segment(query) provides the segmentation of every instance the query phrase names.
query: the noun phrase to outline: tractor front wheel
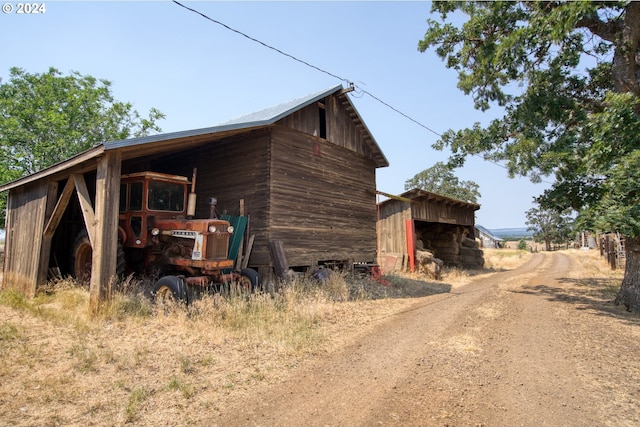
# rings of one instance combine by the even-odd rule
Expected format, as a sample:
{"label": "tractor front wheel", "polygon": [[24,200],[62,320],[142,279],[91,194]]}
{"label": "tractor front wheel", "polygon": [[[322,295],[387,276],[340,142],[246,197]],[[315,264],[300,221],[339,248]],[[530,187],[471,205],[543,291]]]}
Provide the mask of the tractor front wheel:
{"label": "tractor front wheel", "polygon": [[261,290],[261,280],[260,276],[257,271],[247,268],[241,270],[241,275],[239,285],[242,291],[249,293],[255,292]]}
{"label": "tractor front wheel", "polygon": [[182,278],[175,276],[164,276],[157,281],[154,290],[155,300],[156,304],[165,307],[173,303],[180,302],[187,303],[187,297],[186,286]]}

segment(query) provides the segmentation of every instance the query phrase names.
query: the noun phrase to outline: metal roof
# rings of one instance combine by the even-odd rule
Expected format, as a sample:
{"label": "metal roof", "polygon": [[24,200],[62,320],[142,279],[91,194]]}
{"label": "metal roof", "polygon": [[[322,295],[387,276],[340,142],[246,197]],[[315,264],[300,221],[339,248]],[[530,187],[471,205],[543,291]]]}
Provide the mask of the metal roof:
{"label": "metal roof", "polygon": [[273,107],[267,108],[257,112],[251,113],[230,121],[223,124],[224,126],[243,125],[241,124],[251,123],[258,126],[272,124],[296,111],[297,111],[334,93],[343,90],[342,84],[329,88],[329,89],[281,104]]}
{"label": "metal roof", "polygon": [[148,136],[115,141],[105,142],[104,145],[106,150],[110,150],[157,142],[162,141],[215,134],[223,132],[234,131],[270,125],[292,113],[342,89],[342,85],[337,85],[327,90],[285,103],[258,111],[221,124],[217,126]]}
{"label": "metal roof", "polygon": [[[105,151],[118,150],[125,152],[137,150],[148,144],[154,144],[174,146],[179,143],[185,143],[189,141],[197,143],[204,139],[214,135],[219,136],[234,134],[248,129],[271,125],[294,112],[303,108],[328,96],[344,90],[340,84],[319,92],[250,114],[238,118],[216,126],[147,136],[120,140],[103,142],[69,159],[28,176],[0,186],[0,192],[5,191],[56,173],[100,155]],[[348,97],[343,93],[344,100],[348,103],[354,114],[353,119],[358,121],[365,131],[375,153],[378,167],[389,165],[388,161]]]}
{"label": "metal roof", "polygon": [[415,188],[407,191],[398,196],[391,196],[390,198],[379,203],[381,205],[394,202],[394,200],[405,201],[409,200],[409,201],[421,199],[435,200],[456,205],[463,206],[476,210],[480,210],[480,205],[475,203],[468,202],[456,199],[438,194]]}

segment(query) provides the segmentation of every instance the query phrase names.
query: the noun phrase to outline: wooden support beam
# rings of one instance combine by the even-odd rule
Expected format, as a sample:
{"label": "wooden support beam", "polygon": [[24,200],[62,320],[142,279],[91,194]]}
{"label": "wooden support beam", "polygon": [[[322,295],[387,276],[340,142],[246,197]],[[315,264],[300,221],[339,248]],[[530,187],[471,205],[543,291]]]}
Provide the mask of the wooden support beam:
{"label": "wooden support beam", "polygon": [[255,238],[255,235],[252,234],[249,239],[247,247],[245,251],[245,254],[243,259],[241,268],[244,269],[248,267],[248,264]]}
{"label": "wooden support beam", "polygon": [[70,199],[73,193],[74,185],[74,180],[72,174],[67,181],[62,193],[55,206],[44,229],[44,236],[48,238],[52,237],[56,230],[67,206]]}
{"label": "wooden support beam", "polygon": [[111,283],[116,277],[118,234],[118,210],[122,156],[120,152],[108,151],[99,159],[96,180],[95,217],[94,240],[92,244],[93,251],[92,256],[92,268],[90,286],[90,308],[94,313],[98,311],[102,302],[110,296]]}
{"label": "wooden support beam", "polygon": [[94,246],[95,240],[95,214],[91,202],[88,190],[83,175],[79,174],[73,174],[73,176],[78,197],[85,224],[92,247]]}
{"label": "wooden support beam", "polygon": [[284,280],[288,279],[288,273],[289,267],[285,251],[284,252],[283,242],[279,240],[273,240],[269,242],[269,246],[272,262],[274,267],[274,271],[277,277]]}

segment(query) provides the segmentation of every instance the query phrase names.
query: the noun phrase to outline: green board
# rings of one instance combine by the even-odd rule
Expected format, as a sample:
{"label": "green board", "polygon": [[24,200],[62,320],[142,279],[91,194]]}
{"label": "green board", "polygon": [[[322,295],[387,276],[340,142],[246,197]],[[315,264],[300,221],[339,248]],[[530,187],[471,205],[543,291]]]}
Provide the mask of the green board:
{"label": "green board", "polygon": [[221,215],[220,218],[227,221],[234,227],[234,231],[230,238],[229,242],[228,255],[229,259],[237,260],[238,254],[242,240],[243,240],[248,221],[248,217],[244,216]]}

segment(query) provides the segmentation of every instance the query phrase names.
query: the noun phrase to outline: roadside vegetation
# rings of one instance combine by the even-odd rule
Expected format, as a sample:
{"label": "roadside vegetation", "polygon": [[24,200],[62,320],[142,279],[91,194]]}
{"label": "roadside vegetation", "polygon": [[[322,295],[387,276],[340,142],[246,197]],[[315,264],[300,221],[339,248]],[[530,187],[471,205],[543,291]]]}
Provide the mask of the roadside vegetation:
{"label": "roadside vegetation", "polygon": [[95,316],[88,311],[88,291],[69,280],[60,280],[44,286],[33,300],[11,290],[0,291],[0,353],[3,363],[0,367],[0,425],[187,425],[200,422],[205,415],[209,417],[233,399],[241,399],[251,388],[281,380],[306,359],[327,353],[374,328],[379,321],[413,304],[416,297],[449,291],[478,275],[515,267],[532,255],[528,252],[513,250],[485,250],[486,269],[474,272],[446,268],[442,281],[434,282],[415,274],[386,276],[379,281],[334,274],[322,282],[301,278],[280,286],[272,293],[247,295],[240,293],[207,296],[191,304],[159,308],[153,304],[145,287],[131,280],[120,284],[111,301]]}

